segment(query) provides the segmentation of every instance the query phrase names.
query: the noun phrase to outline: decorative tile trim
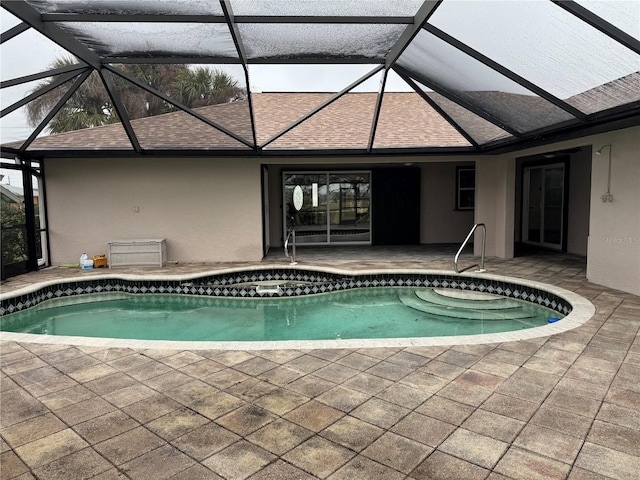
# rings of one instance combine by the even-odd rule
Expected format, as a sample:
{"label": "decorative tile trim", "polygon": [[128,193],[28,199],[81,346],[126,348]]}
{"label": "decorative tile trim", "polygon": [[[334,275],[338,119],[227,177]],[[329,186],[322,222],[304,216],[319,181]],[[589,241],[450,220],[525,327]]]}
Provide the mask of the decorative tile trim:
{"label": "decorative tile trim", "polygon": [[[417,287],[448,288],[488,293],[526,301],[546,307],[565,316],[572,311],[571,303],[558,295],[541,288],[519,284],[496,278],[438,273],[348,273],[329,272],[307,269],[281,269],[244,270],[196,277],[187,280],[165,279],[153,279],[95,278],[49,284],[20,295],[4,297],[0,302],[0,316],[19,312],[36,306],[48,300],[111,292],[140,295],[153,294],[171,294],[191,296],[224,298],[228,297],[252,299],[273,297],[277,298],[310,296],[324,293],[345,291],[362,288],[391,287]],[[269,288],[258,291],[255,284],[266,283],[270,286],[279,284],[279,288]]]}

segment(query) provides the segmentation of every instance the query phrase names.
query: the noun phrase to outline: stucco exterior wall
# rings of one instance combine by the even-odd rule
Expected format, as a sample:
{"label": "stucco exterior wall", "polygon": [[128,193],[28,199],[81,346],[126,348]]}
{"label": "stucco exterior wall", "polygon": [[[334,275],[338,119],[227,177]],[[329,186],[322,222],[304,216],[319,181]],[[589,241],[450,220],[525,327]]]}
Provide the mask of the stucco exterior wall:
{"label": "stucco exterior wall", "polygon": [[[512,258],[514,245],[515,173],[515,158],[511,156],[503,157],[483,157],[476,160],[476,196],[475,223],[484,223],[486,227],[486,256],[494,256],[502,258]],[[474,244],[474,255],[481,255],[481,231],[477,229]]]}
{"label": "stucco exterior wall", "polygon": [[48,159],[45,164],[52,265],[69,262],[77,263],[81,253],[86,251],[90,255],[107,253],[109,241],[121,239],[166,238],[168,260],[180,262],[256,261],[262,258],[262,223],[260,190],[260,169],[258,160],[237,158],[225,159],[183,158],[175,159],[153,158],[131,159]]}
{"label": "stucco exterior wall", "polygon": [[420,244],[447,243],[461,243],[474,223],[474,210],[455,210],[456,188],[456,166],[473,166],[474,162],[464,162],[462,163],[426,163],[421,165],[420,240]]}
{"label": "stucco exterior wall", "polygon": [[[593,148],[591,186],[591,211],[588,254],[587,277],[589,281],[635,294],[640,296],[640,126],[594,137],[592,142]],[[606,144],[611,144],[611,186],[610,191],[613,196],[613,202],[603,202],[601,196],[607,192],[608,166],[608,148],[605,148],[600,156],[596,155],[596,151]]]}

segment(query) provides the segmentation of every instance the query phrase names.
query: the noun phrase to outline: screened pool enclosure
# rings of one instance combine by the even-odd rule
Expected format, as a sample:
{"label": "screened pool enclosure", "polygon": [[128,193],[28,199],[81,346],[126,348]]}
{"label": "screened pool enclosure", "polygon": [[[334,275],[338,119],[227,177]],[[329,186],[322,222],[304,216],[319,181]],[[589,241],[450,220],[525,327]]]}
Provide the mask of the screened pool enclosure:
{"label": "screened pool enclosure", "polygon": [[[33,158],[44,153],[114,151],[122,153],[159,153],[175,150],[207,154],[269,154],[347,151],[351,154],[406,152],[492,152],[587,129],[606,129],[638,115],[640,95],[640,4],[636,1],[495,1],[351,0],[343,1],[233,0],[145,1],[16,0],[3,2],[2,65],[2,116],[5,126],[30,114],[31,122],[25,129],[3,128],[2,153],[10,157]],[[233,94],[222,98],[212,95],[193,103],[167,89],[157,77],[170,70],[168,66],[206,67],[227,73],[235,81]],[[89,87],[104,92],[103,123],[110,125],[109,131],[51,137],[51,127]],[[272,94],[280,92],[317,93],[296,98],[294,106]],[[38,117],[28,104],[48,97]],[[171,112],[181,114],[153,121],[149,118]],[[158,131],[171,132],[171,138],[159,138]]]}
{"label": "screened pool enclosure", "polygon": [[[22,244],[15,259],[3,256],[3,268],[15,261],[31,270],[47,262],[46,158],[137,158],[230,157],[297,158],[289,173],[312,175],[308,168],[316,157],[357,158],[445,155],[493,155],[638,125],[640,117],[640,3],[636,0],[515,1],[399,0],[12,0],[2,1],[1,91],[3,203],[2,232]],[[370,240],[368,166],[349,166],[351,177],[334,179],[330,170],[319,172],[324,177],[307,183],[324,185],[319,197],[334,195],[322,217],[308,217],[308,243]],[[471,198],[458,200],[463,208],[473,208]]]}

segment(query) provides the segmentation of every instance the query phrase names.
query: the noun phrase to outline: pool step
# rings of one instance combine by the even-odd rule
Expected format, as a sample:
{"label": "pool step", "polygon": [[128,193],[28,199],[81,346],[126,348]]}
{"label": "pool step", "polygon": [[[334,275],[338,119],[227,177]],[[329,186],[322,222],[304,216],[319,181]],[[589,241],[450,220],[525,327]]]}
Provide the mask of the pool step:
{"label": "pool step", "polygon": [[431,290],[439,295],[444,296],[451,298],[466,299],[481,301],[487,301],[499,299],[505,299],[505,297],[497,294],[493,294],[485,292],[472,291],[466,290],[459,290],[451,288],[432,288]]}
{"label": "pool step", "polygon": [[[466,297],[456,297],[441,293],[443,290],[436,291],[431,289],[415,290],[415,295],[422,300],[429,303],[445,307],[466,308],[477,310],[497,310],[516,309],[522,306],[515,301],[507,298],[491,295],[472,298]],[[471,293],[479,293],[477,292],[468,292]]]}
{"label": "pool step", "polygon": [[[535,315],[525,309],[521,306],[515,307],[509,307],[502,309],[480,309],[472,308],[468,305],[450,305],[446,306],[432,303],[422,298],[418,298],[417,291],[412,294],[398,295],[399,299],[404,305],[427,314],[436,315],[440,317],[455,319],[478,320],[503,320],[507,319],[520,320],[524,322],[534,319]],[[419,291],[424,293],[424,290]]]}

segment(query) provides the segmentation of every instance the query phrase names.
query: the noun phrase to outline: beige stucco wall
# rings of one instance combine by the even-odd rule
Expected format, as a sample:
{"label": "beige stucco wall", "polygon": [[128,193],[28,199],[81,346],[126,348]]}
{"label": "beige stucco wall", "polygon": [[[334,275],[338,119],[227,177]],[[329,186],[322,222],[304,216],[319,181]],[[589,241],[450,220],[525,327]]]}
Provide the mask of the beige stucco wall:
{"label": "beige stucco wall", "polygon": [[[640,295],[640,127],[636,127],[593,137],[593,147],[591,189],[591,212],[588,253],[587,279],[595,283]],[[607,148],[600,157],[594,154],[605,144],[611,144],[611,191],[613,202],[603,202],[601,196],[607,191],[608,163]]]}
{"label": "beige stucco wall", "polygon": [[425,163],[421,165],[420,240],[420,244],[441,243],[461,243],[474,223],[474,210],[463,211],[455,209],[456,187],[456,167],[462,165],[475,165],[469,161],[460,163]]}
{"label": "beige stucco wall", "polygon": [[251,261],[262,259],[262,216],[260,208],[260,169],[258,160],[235,158],[228,159],[184,158],[173,159],[153,158],[130,159],[48,159],[45,164],[47,188],[52,264],[77,262],[81,253],[96,254],[107,253],[109,241],[130,238],[167,238],[168,260],[182,262]]}
{"label": "beige stucco wall", "polygon": [[[503,157],[486,157],[478,158],[476,162],[476,198],[475,223],[484,223],[486,227],[486,255],[507,258],[513,258],[515,207],[515,156],[505,156]],[[477,230],[474,245],[474,254],[479,255],[481,251],[481,230]]]}

